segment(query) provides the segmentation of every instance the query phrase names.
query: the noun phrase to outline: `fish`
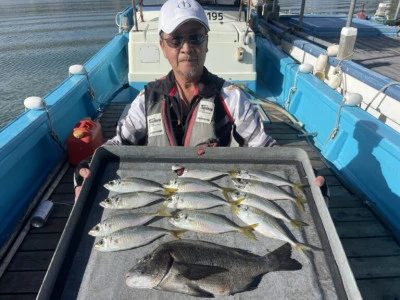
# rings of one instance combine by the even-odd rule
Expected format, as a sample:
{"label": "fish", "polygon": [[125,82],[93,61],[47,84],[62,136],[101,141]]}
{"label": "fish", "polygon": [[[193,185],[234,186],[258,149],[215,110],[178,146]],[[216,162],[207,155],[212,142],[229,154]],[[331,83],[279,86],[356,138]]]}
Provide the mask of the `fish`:
{"label": "fish", "polygon": [[175,226],[181,228],[196,232],[205,233],[212,233],[216,234],[221,233],[236,231],[240,232],[250,239],[257,240],[253,232],[252,232],[257,225],[258,224],[252,224],[248,226],[241,227],[235,223],[224,216],[217,214],[200,211],[192,210],[183,210],[174,214],[169,218],[169,222]]}
{"label": "fish", "polygon": [[258,181],[270,183],[279,186],[289,186],[297,189],[301,190],[299,189],[305,185],[301,183],[293,183],[280,176],[264,171],[258,171],[238,170],[231,170],[228,172],[232,179],[233,178],[243,179],[250,180],[256,180]]}
{"label": "fish", "polygon": [[248,193],[255,194],[264,198],[271,200],[283,200],[285,199],[293,201],[299,209],[303,212],[305,211],[304,204],[306,201],[305,199],[295,196],[287,192],[274,184],[252,180],[236,179],[232,179],[234,186],[239,190]]}
{"label": "fish", "polygon": [[104,187],[109,190],[114,192],[121,193],[135,192],[139,191],[154,192],[163,191],[163,186],[159,183],[151,180],[135,177],[123,177],[125,178],[115,179],[110,181],[104,184]]}
{"label": "fish", "polygon": [[138,191],[140,192],[135,192],[123,193],[112,196],[107,198],[99,203],[101,207],[112,209],[132,209],[142,207],[152,203],[159,200],[165,199],[164,195],[152,192],[142,192]]}
{"label": "fish", "polygon": [[166,190],[166,194],[171,195],[176,192],[210,192],[221,191],[226,199],[226,194],[235,190],[231,188],[222,187],[213,182],[199,179],[195,178],[184,177],[182,178],[174,178],[163,184],[163,186]]}
{"label": "fish", "polygon": [[180,239],[179,235],[187,231],[188,230],[171,230],[157,227],[145,226],[134,226],[132,227],[128,227],[117,231],[111,234],[101,238],[98,242],[95,243],[94,248],[99,251],[103,252],[107,252],[118,251],[141,247],[148,244],[161,237],[166,235],[170,235],[176,239]]}
{"label": "fish", "polygon": [[305,251],[317,250],[321,250],[320,248],[302,243],[296,241],[290,238],[287,234],[274,218],[257,208],[241,204],[239,205],[232,204],[232,210],[244,223],[249,224],[257,223],[258,225],[254,230],[266,237],[280,240],[289,243],[293,247],[297,249],[302,253]]}
{"label": "fish", "polygon": [[216,178],[228,175],[228,172],[224,171],[220,171],[208,169],[196,169],[186,168],[183,166],[178,165],[174,165],[173,164],[172,169],[179,177],[195,178],[203,180],[212,180]]}
{"label": "fish", "polygon": [[270,201],[269,200],[253,194],[237,191],[232,193],[228,193],[228,196],[233,199],[235,204],[241,204],[257,208],[274,217],[282,220],[289,223],[293,226],[297,228],[304,226],[308,226],[309,225],[301,221],[292,219],[285,213]]}
{"label": "fish", "polygon": [[94,236],[106,236],[114,232],[124,228],[141,225],[145,224],[153,219],[158,216],[170,217],[171,215],[168,213],[164,213],[157,212],[159,213],[127,213],[114,216],[106,219],[96,225],[89,231],[89,235]]}
{"label": "fish", "polygon": [[159,246],[150,254],[139,260],[125,275],[125,283],[129,288],[150,289],[186,294],[198,297],[208,297],[225,296],[256,289],[263,276],[269,272],[282,271],[296,271],[302,269],[302,264],[291,257],[293,248],[287,243],[262,257],[242,249],[229,247],[203,241],[186,239],[182,240],[167,242]]}
{"label": "fish", "polygon": [[214,207],[219,206],[230,206],[230,203],[224,199],[216,195],[210,193],[202,192],[177,192],[165,200],[162,206],[161,212],[163,208],[180,209],[205,209]]}

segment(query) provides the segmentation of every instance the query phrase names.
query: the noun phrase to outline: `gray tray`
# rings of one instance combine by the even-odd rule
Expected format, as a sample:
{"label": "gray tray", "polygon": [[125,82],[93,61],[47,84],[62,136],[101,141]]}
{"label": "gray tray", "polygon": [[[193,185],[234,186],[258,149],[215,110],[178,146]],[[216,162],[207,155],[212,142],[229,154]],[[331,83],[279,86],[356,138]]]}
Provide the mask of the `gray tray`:
{"label": "gray tray", "polygon": [[[306,212],[300,212],[291,201],[282,200],[277,203],[293,218],[310,224],[299,231],[287,225],[288,233],[299,242],[310,244],[325,249],[321,251],[314,251],[307,258],[294,249],[292,256],[304,265],[300,271],[290,271],[272,272],[264,275],[257,289],[219,298],[230,299],[309,299],[349,299],[361,298],[352,273],[319,188],[313,184],[315,177],[306,152],[300,149],[280,147],[270,148],[207,148],[204,154],[199,156],[196,148],[183,148],[133,147],[128,147],[102,147],[97,150],[91,164],[92,176],[86,180],[77,203],[74,207],[38,295],[39,299],[193,299],[196,297],[181,294],[147,289],[132,289],[126,286],[124,276],[137,260],[150,253],[159,245],[174,239],[169,236],[163,237],[148,245],[139,248],[117,252],[100,252],[92,248],[97,239],[88,235],[88,231],[100,221],[121,212],[102,208],[98,203],[114,193],[102,187],[105,182],[120,177],[138,177],[164,182],[176,176],[171,169],[172,164],[180,164],[190,168],[204,168],[220,170],[241,169],[268,171],[284,177],[293,182],[301,182],[307,185],[302,192],[287,190],[307,198]],[[280,246],[285,242],[264,237],[256,232],[258,241],[252,241],[239,233],[235,232],[216,235],[187,232],[181,238],[204,240],[227,246],[245,249],[262,256]],[[217,207],[209,211],[223,214],[238,224],[245,225],[226,207]],[[174,228],[166,218],[159,218],[150,224],[166,228]],[[140,212],[154,212],[158,210],[160,202],[134,211]],[[222,186],[234,187],[228,177],[222,177],[215,182]]]}

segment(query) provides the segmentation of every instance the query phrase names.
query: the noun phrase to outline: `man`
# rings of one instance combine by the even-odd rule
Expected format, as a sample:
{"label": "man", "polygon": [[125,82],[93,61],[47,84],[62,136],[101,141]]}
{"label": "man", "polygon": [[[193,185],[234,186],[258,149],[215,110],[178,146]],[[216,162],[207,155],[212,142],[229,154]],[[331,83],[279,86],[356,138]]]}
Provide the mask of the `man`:
{"label": "man", "polygon": [[[258,113],[244,94],[237,88],[209,72],[204,66],[208,45],[208,20],[202,7],[194,0],[168,0],[161,8],[159,17],[158,30],[160,37],[160,46],[165,57],[171,66],[172,70],[166,77],[149,83],[133,102],[127,116],[118,124],[116,136],[107,142],[108,145],[140,145],[163,146],[229,146],[233,135],[240,146],[257,147],[264,147],[277,146],[276,141],[265,133],[262,121]],[[75,194],[79,195],[82,178],[89,176],[90,172],[85,162],[84,168],[77,167],[75,179]]]}
{"label": "man", "polygon": [[160,37],[160,46],[165,57],[173,69],[166,77],[148,84],[145,89],[133,102],[127,117],[118,125],[117,134],[108,144],[171,146],[196,146],[200,144],[216,144],[220,146],[230,146],[232,129],[240,145],[254,147],[272,146],[276,144],[275,140],[265,134],[262,122],[259,115],[243,93],[237,88],[231,85],[220,78],[208,72],[204,65],[208,48],[208,34],[209,29],[208,20],[202,7],[194,0],[169,0],[162,7],[160,11],[158,30]]}

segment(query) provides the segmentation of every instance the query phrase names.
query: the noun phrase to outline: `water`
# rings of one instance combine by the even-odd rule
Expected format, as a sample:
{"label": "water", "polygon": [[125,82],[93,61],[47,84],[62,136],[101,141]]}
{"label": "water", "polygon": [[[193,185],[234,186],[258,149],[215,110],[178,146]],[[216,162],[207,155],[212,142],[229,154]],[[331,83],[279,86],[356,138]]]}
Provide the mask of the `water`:
{"label": "water", "polygon": [[[0,129],[25,110],[22,102],[28,96],[45,96],[68,76],[68,69],[70,65],[84,63],[118,32],[115,23],[115,14],[132,3],[128,0],[16,0],[1,0],[0,7]],[[306,0],[305,13],[347,14],[351,1],[335,0]],[[374,14],[379,2],[388,3],[393,2],[391,11],[393,15],[397,5],[397,0],[366,0],[358,2],[355,12],[359,11],[364,2],[367,14]],[[297,0],[280,0],[281,12],[299,13],[301,1]]]}

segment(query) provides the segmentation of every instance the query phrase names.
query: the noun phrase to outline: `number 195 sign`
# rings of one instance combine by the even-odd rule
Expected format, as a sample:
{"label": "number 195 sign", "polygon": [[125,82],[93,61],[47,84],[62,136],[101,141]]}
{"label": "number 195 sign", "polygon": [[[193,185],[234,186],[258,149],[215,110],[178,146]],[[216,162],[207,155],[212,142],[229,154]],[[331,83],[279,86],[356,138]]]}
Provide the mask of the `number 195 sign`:
{"label": "number 195 sign", "polygon": [[223,19],[223,13],[221,12],[206,12],[207,16],[210,21],[222,21]]}

